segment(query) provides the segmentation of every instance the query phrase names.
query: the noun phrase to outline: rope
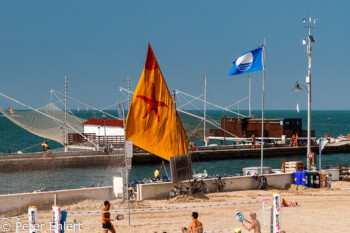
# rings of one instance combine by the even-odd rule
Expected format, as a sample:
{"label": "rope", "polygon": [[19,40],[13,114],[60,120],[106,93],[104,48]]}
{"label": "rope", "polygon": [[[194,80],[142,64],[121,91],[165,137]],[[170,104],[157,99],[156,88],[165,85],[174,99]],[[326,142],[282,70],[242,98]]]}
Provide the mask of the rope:
{"label": "rope", "polygon": [[[106,112],[100,110],[96,108],[81,101],[67,95],[67,98],[69,98],[77,102],[93,109],[97,111],[107,115],[111,117],[117,119],[121,119],[117,117]],[[64,95],[64,94],[59,92],[55,90],[52,91],[55,92],[59,94]]]}

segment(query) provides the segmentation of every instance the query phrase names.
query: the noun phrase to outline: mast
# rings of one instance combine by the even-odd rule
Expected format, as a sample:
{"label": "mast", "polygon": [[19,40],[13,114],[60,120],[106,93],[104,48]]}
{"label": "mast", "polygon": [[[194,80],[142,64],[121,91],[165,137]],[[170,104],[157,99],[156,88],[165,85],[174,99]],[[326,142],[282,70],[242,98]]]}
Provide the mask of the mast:
{"label": "mast", "polygon": [[205,146],[207,146],[206,131],[206,105],[207,89],[207,74],[205,74],[204,79],[205,83],[204,96],[204,132],[203,134],[204,138]]}
{"label": "mast", "polygon": [[68,107],[67,90],[67,84],[68,86],[67,80],[67,76],[65,76],[65,122],[64,120],[65,124],[64,135],[64,140],[65,152],[69,151],[68,150],[67,144],[68,146],[67,138],[68,140],[67,135],[68,137],[67,132],[68,134],[67,127],[67,111]]}

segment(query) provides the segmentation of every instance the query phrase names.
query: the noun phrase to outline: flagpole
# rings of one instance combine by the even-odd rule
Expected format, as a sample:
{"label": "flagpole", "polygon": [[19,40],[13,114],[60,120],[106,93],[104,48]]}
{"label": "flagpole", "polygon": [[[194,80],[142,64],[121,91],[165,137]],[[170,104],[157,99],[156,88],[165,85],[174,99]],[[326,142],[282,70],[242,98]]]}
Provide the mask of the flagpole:
{"label": "flagpole", "polygon": [[263,152],[264,142],[264,103],[265,85],[265,53],[266,39],[264,39],[263,56],[263,78],[262,95],[262,123],[261,144],[261,175],[263,175],[263,160],[264,156]]}
{"label": "flagpole", "polygon": [[204,96],[204,132],[203,134],[205,146],[207,146],[206,131],[206,105],[207,89],[207,74],[205,74],[204,79],[205,83]]}

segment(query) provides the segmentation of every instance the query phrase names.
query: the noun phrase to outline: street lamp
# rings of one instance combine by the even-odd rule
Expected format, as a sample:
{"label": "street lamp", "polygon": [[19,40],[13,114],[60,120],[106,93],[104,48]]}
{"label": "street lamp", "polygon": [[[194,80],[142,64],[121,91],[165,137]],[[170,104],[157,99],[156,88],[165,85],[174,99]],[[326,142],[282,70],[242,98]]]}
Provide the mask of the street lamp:
{"label": "street lamp", "polygon": [[302,85],[308,93],[308,118],[307,123],[308,121],[307,131],[307,170],[311,171],[311,160],[308,156],[311,152],[311,56],[312,52],[311,43],[315,43],[316,41],[313,35],[311,35],[311,28],[314,28],[316,25],[316,19],[312,19],[310,16],[307,20],[303,19],[303,21],[304,27],[308,29],[308,35],[307,39],[303,39],[302,44],[306,45],[307,47],[308,63],[308,74],[306,77],[306,82],[308,86],[307,89],[305,85],[300,82],[297,81],[295,88],[292,89],[295,91],[300,91],[302,90],[299,85]]}

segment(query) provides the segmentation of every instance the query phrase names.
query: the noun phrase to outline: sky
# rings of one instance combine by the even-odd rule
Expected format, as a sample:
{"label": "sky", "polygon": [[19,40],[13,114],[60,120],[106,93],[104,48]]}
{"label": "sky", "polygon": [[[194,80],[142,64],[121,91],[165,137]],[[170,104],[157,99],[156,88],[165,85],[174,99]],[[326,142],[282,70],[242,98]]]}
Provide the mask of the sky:
{"label": "sky", "polygon": [[[68,95],[100,108],[112,105],[125,99],[125,93],[118,90],[118,85],[127,88],[126,77],[131,78],[131,90],[135,90],[144,66],[148,42],[150,42],[170,91],[177,90],[197,96],[204,93],[204,75],[207,74],[207,100],[222,106],[228,106],[238,100],[248,96],[248,75],[232,76],[227,75],[232,66],[232,62],[242,54],[261,45],[266,37],[266,61],[265,110],[293,110],[298,102],[302,110],[307,108],[307,91],[292,92],[296,80],[304,83],[307,72],[307,59],[306,48],[301,41],[308,36],[301,19],[308,17],[308,7],[311,17],[318,19],[316,27],[312,31],[317,43],[313,44],[312,59],[312,110],[348,110],[349,106],[350,93],[348,89],[350,82],[348,71],[350,47],[348,40],[350,36],[350,21],[347,16],[350,8],[350,0],[296,0],[292,1],[270,0],[263,1],[253,0],[238,1],[234,0],[211,1],[207,0],[189,0],[167,1],[162,0],[134,1],[98,1],[87,0],[65,1],[18,1],[2,0],[0,4],[0,92],[36,108],[49,103],[50,88],[64,93],[64,76],[68,76]],[[252,110],[261,110],[262,77],[263,72],[252,72]],[[0,96],[0,106],[18,108],[19,106]],[[188,109],[203,108],[203,104],[195,101],[193,105],[187,105]],[[240,105],[240,109],[248,109],[248,101],[243,101]],[[178,95],[178,102],[185,103],[184,95]],[[76,103],[70,102],[70,108],[77,108]]]}

